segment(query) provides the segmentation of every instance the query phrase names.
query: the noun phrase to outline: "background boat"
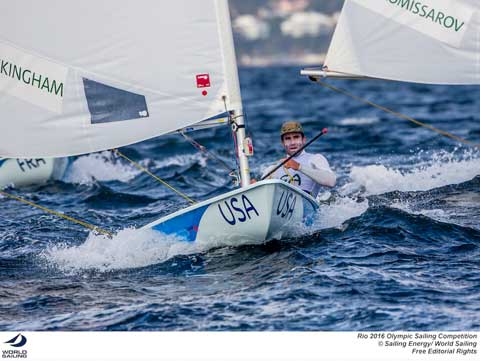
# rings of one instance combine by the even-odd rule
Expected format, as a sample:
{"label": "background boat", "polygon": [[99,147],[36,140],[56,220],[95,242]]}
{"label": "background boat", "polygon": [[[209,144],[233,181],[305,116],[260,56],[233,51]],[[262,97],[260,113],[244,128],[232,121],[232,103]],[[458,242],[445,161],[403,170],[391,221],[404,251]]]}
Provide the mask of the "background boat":
{"label": "background boat", "polygon": [[0,190],[9,186],[17,187],[36,186],[44,184],[51,180],[62,180],[66,174],[68,166],[72,162],[73,158],[34,158],[32,159],[0,159]]}

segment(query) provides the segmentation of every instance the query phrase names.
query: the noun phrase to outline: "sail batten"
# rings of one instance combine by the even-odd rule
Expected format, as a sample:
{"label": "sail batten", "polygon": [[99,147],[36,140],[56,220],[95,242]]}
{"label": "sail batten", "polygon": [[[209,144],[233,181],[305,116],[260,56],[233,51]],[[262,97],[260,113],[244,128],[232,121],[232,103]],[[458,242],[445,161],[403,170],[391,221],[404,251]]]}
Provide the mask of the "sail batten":
{"label": "sail batten", "polygon": [[480,84],[480,2],[472,0],[346,0],[325,61],[329,71],[390,80],[434,84]]}
{"label": "sail batten", "polygon": [[[3,1],[0,5],[0,131],[0,157],[53,157],[83,154],[123,146],[189,127],[230,110],[242,109],[237,70],[231,37],[230,20],[222,19],[228,12],[228,0],[178,0],[174,2],[152,0],[126,1],[104,0],[100,2],[89,0],[74,3],[55,0],[23,0],[12,6]],[[224,96],[228,101],[225,109]]]}

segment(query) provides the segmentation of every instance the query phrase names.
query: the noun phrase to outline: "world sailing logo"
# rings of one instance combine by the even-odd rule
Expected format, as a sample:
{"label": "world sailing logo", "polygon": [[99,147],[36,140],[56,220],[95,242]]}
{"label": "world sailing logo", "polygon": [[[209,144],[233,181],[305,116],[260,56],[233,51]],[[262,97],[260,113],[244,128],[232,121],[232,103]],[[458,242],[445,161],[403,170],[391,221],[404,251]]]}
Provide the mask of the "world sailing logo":
{"label": "world sailing logo", "polygon": [[[5,359],[26,359],[27,357],[27,350],[8,349],[10,350],[2,350],[2,358]],[[16,335],[16,336],[9,340],[5,342],[5,344],[9,344],[10,347],[17,348],[21,348],[25,346],[27,342],[27,338],[23,335],[20,333]]]}
{"label": "world sailing logo", "polygon": [[6,343],[13,347],[22,347],[27,343],[27,339],[24,335],[20,334],[17,334],[15,337],[10,340],[5,342]]}

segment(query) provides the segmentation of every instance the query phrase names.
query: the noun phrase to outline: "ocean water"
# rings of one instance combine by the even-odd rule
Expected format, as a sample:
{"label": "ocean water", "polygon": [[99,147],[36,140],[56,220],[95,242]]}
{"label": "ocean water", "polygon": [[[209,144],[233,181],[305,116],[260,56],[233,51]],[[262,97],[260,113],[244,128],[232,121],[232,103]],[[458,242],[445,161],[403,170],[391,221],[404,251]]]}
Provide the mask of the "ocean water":
{"label": "ocean water", "polygon": [[[278,133],[282,121],[299,119],[311,138],[327,126],[330,133],[311,146],[310,151],[325,154],[338,176],[338,186],[322,193],[323,202],[312,230],[293,239],[284,239],[261,245],[195,247],[172,238],[163,238],[135,229],[185,206],[186,202],[135,168],[107,152],[77,157],[65,178],[42,186],[9,190],[9,192],[115,232],[110,239],[8,199],[0,199],[0,331],[33,330],[93,330],[238,331],[286,330],[323,331],[381,330],[480,330],[480,150],[465,146],[323,88],[300,76],[298,67],[240,69],[240,76],[249,132],[253,137],[256,153],[250,166],[257,177],[269,164],[282,157]],[[480,87],[429,86],[378,81],[338,81],[333,83],[359,95],[480,144]],[[197,201],[234,189],[227,175],[219,165],[198,152],[178,136],[167,136],[121,149]],[[193,137],[233,166],[229,128],[217,128],[194,133]]]}

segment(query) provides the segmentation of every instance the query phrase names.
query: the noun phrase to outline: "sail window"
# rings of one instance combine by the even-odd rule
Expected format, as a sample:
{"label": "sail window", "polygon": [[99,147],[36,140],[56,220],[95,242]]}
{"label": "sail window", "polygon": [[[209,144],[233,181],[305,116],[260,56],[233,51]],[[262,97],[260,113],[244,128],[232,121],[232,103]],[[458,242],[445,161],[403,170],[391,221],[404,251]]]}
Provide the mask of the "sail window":
{"label": "sail window", "polygon": [[149,114],[145,96],[110,86],[85,78],[83,80],[86,99],[91,117],[91,123],[94,124],[114,122],[130,120],[148,117]]}

